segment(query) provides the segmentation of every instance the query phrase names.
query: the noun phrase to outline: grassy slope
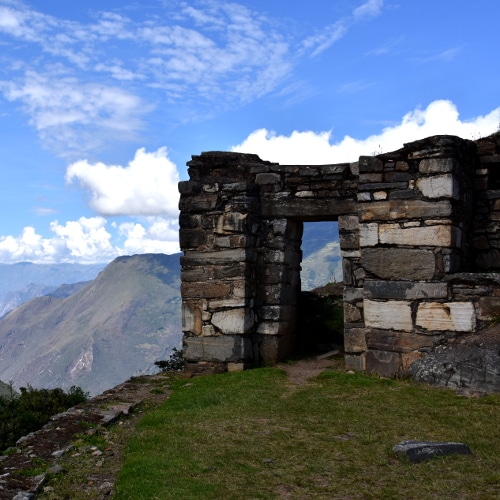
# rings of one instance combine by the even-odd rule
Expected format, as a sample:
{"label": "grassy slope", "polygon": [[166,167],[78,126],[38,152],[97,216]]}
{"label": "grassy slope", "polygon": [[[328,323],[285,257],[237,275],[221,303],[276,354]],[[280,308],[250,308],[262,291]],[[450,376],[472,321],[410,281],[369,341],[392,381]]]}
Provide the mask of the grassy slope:
{"label": "grassy slope", "polygon": [[[129,441],[125,461],[116,485],[116,499],[173,499],[370,498],[418,499],[433,498],[500,498],[500,445],[499,416],[500,396],[466,399],[448,391],[416,385],[410,382],[375,379],[360,374],[350,375],[340,371],[326,372],[313,382],[301,387],[290,387],[284,373],[274,367],[194,379],[177,381],[171,399],[158,409],[146,415]],[[444,457],[413,466],[392,453],[392,446],[405,439],[446,440],[467,442],[472,449],[473,455]]]}

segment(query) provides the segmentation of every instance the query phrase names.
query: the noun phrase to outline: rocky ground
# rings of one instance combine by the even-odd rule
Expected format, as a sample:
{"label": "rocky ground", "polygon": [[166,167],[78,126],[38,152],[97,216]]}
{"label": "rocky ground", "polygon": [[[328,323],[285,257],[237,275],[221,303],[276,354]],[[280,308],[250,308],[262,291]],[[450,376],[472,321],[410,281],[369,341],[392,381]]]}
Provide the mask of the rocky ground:
{"label": "rocky ground", "polygon": [[[47,500],[80,499],[89,498],[95,500],[101,500],[112,497],[115,478],[121,466],[125,443],[145,408],[160,404],[169,397],[169,378],[162,375],[156,375],[132,379],[66,412],[56,416],[42,430],[21,439],[12,453],[0,458],[0,500],[13,499],[19,500],[34,498]],[[334,365],[331,359],[312,357],[279,366],[287,373],[291,384],[304,384],[311,378]]]}

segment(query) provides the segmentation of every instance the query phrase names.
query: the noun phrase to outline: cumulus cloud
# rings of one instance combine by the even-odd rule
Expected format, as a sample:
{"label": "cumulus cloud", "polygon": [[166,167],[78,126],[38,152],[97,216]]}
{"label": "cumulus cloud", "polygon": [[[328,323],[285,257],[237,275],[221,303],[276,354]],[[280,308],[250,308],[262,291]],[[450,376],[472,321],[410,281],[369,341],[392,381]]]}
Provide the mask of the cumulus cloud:
{"label": "cumulus cloud", "polygon": [[283,164],[320,164],[356,161],[360,155],[369,155],[396,150],[402,147],[404,143],[439,134],[455,135],[467,139],[474,139],[491,134],[497,130],[500,119],[500,108],[497,108],[486,115],[473,118],[469,120],[461,120],[456,106],[449,100],[436,100],[428,105],[425,109],[417,108],[407,113],[398,124],[383,129],[381,133],[370,136],[364,139],[357,139],[347,135],[339,141],[334,142],[332,131],[315,132],[311,131],[294,131],[288,136],[279,135],[266,129],[260,129],[253,132],[240,144],[232,147],[232,151],[258,154],[262,159]]}
{"label": "cumulus cloud", "polygon": [[68,167],[66,173],[66,181],[70,183],[77,181],[81,187],[88,191],[90,197],[89,201],[91,208],[101,215],[118,215],[141,216],[162,215],[176,217],[178,210],[178,186],[179,177],[175,164],[169,160],[166,147],[162,147],[155,152],[147,153],[144,148],[137,150],[134,157],[127,166],[113,165],[107,165],[101,162],[92,164],[85,160],[77,161]]}
{"label": "cumulus cloud", "polygon": [[[126,255],[148,253],[174,253],[179,251],[177,221],[158,218],[153,218],[142,223],[136,222],[129,222],[120,224],[112,223],[112,229],[108,231],[106,218],[101,217],[82,217],[75,221],[68,221],[62,224],[55,220],[50,225],[51,237],[45,238],[38,234],[34,228],[30,226],[24,228],[20,236],[0,236],[0,262],[9,263],[28,261],[41,264],[46,263],[106,263],[121,255]],[[113,244],[113,233],[117,230],[119,236],[118,240]]]}

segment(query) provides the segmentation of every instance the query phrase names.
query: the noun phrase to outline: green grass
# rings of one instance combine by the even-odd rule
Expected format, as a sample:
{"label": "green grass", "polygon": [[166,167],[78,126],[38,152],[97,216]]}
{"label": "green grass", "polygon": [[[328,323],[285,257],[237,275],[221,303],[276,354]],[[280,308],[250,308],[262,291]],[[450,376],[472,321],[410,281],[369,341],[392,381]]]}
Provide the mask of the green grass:
{"label": "green grass", "polygon": [[[465,399],[449,391],[415,385],[407,381],[385,380],[335,371],[327,372],[304,386],[290,386],[283,372],[273,367],[237,373],[230,373],[174,382],[172,396],[167,402],[144,417],[127,443],[124,463],[116,484],[116,499],[303,499],[363,498],[369,499],[500,498],[500,396]],[[473,455],[445,457],[414,465],[392,453],[392,446],[406,439],[465,441],[471,448]]]}

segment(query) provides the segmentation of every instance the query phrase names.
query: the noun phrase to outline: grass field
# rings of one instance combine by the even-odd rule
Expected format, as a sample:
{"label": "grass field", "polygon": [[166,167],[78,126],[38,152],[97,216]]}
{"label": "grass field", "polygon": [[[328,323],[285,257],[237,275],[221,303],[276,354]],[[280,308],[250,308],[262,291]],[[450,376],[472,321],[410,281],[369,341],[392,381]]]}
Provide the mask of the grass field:
{"label": "grass field", "polygon": [[[341,370],[329,371],[301,386],[291,386],[282,370],[275,368],[265,368],[236,373],[230,373],[186,380],[172,380],[173,395],[162,406],[147,413],[128,440],[124,462],[115,485],[116,499],[224,499],[433,499],[437,498],[478,499],[500,498],[500,395],[466,399],[449,391],[417,385],[409,381],[377,379],[360,374],[348,374]],[[466,442],[470,447],[473,455],[444,457],[413,465],[392,452],[393,445],[408,439]]]}

